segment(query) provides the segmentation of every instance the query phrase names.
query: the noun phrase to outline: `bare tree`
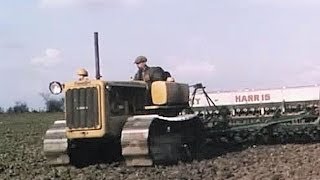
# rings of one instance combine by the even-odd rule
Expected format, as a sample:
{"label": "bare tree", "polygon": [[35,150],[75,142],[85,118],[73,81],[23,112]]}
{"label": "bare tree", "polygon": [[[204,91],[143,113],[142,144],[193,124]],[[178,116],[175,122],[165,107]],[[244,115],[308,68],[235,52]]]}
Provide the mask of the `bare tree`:
{"label": "bare tree", "polygon": [[42,97],[45,102],[46,110],[48,112],[63,112],[64,104],[64,100],[63,98],[57,99],[52,98],[50,93],[39,93],[41,97]]}

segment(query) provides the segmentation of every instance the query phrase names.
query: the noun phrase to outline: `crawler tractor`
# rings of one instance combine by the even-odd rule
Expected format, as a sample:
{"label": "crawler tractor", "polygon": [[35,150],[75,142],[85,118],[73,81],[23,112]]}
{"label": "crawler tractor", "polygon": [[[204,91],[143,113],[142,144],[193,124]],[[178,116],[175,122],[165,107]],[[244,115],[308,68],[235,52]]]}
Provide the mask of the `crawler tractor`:
{"label": "crawler tractor", "polygon": [[[190,113],[185,113],[189,107],[189,88],[187,84],[173,82],[159,81],[153,82],[150,87],[144,81],[106,81],[100,79],[99,64],[98,35],[99,34],[95,33],[96,75],[96,79],[89,79],[88,72],[84,69],[80,69],[78,72],[79,79],[71,82],[61,83],[55,81],[50,83],[49,89],[54,94],[64,93],[65,101],[65,120],[59,120],[55,121],[53,126],[46,132],[44,140],[44,152],[49,164],[66,164],[71,163],[77,165],[83,165],[91,162],[104,161],[112,161],[124,159],[128,166],[148,166],[160,163],[175,163],[179,161],[183,161],[192,160],[197,154],[201,137],[202,129],[202,125],[197,115]],[[145,95],[151,92],[152,105],[145,106],[146,98],[151,96]]]}
{"label": "crawler tractor", "polygon": [[[57,120],[51,128],[46,131],[44,142],[44,152],[49,164],[67,164],[84,165],[92,162],[124,160],[128,166],[150,166],[157,164],[177,163],[179,161],[189,161],[198,157],[200,150],[209,143],[213,148],[218,144],[261,143],[284,143],[302,141],[320,141],[320,135],[319,101],[278,102],[250,104],[243,103],[244,100],[257,100],[259,96],[236,96],[236,101],[242,101],[240,105],[236,104],[216,105],[200,83],[190,86],[183,83],[160,81],[155,81],[150,85],[142,81],[106,81],[100,79],[99,64],[98,35],[95,32],[96,79],[88,78],[88,73],[84,68],[78,71],[79,79],[71,82],[61,83],[55,81],[50,83],[50,91],[54,94],[64,93],[65,101],[65,120]],[[151,100],[145,98],[151,98],[152,105],[145,106],[146,102]],[[270,100],[270,96],[264,95],[262,100]],[[190,93],[189,87],[193,87],[193,91]]]}

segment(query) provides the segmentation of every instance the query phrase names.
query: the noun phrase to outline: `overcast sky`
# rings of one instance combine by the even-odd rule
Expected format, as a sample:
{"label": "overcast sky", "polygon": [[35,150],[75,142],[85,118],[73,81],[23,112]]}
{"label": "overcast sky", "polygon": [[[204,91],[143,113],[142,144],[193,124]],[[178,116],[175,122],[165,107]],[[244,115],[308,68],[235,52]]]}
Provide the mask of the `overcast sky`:
{"label": "overcast sky", "polygon": [[145,55],[148,59],[148,64],[160,66],[169,71],[178,82],[194,83],[201,82],[206,85],[208,91],[213,90],[229,90],[249,88],[267,88],[289,86],[312,85],[320,82],[320,0],[203,0],[199,1],[191,0],[34,0],[24,1],[12,0],[8,1],[0,0],[0,62],[1,80],[0,107],[10,107],[17,101],[24,101],[31,107],[36,108],[43,107],[44,103],[38,93],[48,92],[48,85],[50,81],[57,80],[62,82],[76,78],[75,72],[80,67],[88,68],[90,75],[94,75],[94,63],[93,32],[99,31],[101,70],[103,78],[107,80],[127,80],[135,73],[136,68],[133,62],[134,58],[140,55]]}

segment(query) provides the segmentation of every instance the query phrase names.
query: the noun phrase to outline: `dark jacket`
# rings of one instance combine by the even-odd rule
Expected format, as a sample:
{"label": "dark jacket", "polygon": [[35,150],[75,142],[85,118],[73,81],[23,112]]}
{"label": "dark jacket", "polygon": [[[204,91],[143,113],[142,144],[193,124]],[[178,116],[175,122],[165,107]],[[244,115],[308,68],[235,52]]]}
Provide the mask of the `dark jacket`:
{"label": "dark jacket", "polygon": [[143,70],[140,70],[140,68],[136,74],[135,73],[134,80],[138,80],[145,81],[147,84],[147,89],[145,105],[152,105],[151,90],[151,86],[152,82],[157,81],[166,81],[167,77],[171,77],[170,73],[166,71],[165,71],[160,67],[151,67],[145,66],[147,67]]}
{"label": "dark jacket", "polygon": [[143,70],[138,70],[134,77],[134,80],[140,80],[144,81],[148,83],[151,83],[155,81],[166,81],[167,78],[171,76],[169,72],[165,71],[160,67],[151,67],[145,66],[147,67]]}

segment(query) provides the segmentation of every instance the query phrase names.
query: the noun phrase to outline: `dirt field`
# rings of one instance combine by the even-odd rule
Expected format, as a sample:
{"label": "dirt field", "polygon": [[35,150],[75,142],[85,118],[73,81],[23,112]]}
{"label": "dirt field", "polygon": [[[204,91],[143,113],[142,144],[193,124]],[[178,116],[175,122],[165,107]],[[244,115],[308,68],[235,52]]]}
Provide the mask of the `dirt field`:
{"label": "dirt field", "polygon": [[320,144],[294,145],[296,144],[283,145],[261,146],[251,146],[240,151],[231,152],[205,160],[171,166],[161,166],[145,168],[129,168],[124,166],[121,162],[110,164],[98,164],[79,169],[72,166],[53,167],[47,166],[42,151],[42,138],[47,128],[55,120],[63,118],[63,114],[24,114],[20,115],[0,115],[0,179],[104,179],[236,179],[270,179],[274,180],[279,179],[320,179]]}

